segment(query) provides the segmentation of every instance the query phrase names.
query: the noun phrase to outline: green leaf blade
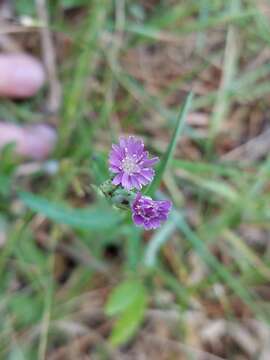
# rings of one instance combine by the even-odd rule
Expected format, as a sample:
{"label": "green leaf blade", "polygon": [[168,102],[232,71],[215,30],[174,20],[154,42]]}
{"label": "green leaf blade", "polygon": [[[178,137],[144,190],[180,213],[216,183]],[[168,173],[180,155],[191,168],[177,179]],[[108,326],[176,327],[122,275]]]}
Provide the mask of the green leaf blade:
{"label": "green leaf blade", "polygon": [[105,308],[105,313],[110,316],[112,316],[124,311],[133,303],[141,292],[143,292],[143,287],[141,283],[137,281],[125,281],[116,287],[110,295]]}
{"label": "green leaf blade", "polygon": [[[19,197],[24,204],[33,211],[43,215],[57,223],[68,225],[74,228],[89,230],[107,230],[118,224],[121,219],[121,215],[105,207],[93,207],[82,209],[75,209],[59,204],[51,202],[44,198],[27,192],[20,192]],[[104,221],[105,217],[107,221]]]}
{"label": "green leaf blade", "polygon": [[183,129],[186,118],[191,107],[193,96],[191,92],[187,97],[185,102],[179,113],[176,124],[174,132],[172,138],[162,159],[157,169],[155,177],[151,184],[146,191],[147,195],[153,196],[155,192],[158,188],[162,180],[162,178],[170,162],[173,158],[176,147],[181,134],[182,134]]}
{"label": "green leaf blade", "polygon": [[134,335],[143,321],[146,309],[147,309],[147,293],[145,288],[141,285],[137,294],[133,300],[126,309],[117,320],[114,326],[110,337],[110,341],[113,346],[118,346],[123,344],[130,340]]}

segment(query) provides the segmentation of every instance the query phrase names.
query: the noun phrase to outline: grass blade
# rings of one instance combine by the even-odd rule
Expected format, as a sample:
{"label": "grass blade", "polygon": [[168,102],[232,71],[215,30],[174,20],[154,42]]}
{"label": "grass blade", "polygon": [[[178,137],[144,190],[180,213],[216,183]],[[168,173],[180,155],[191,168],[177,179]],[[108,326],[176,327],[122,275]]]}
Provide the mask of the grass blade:
{"label": "grass blade", "polygon": [[186,118],[191,106],[193,95],[191,92],[187,97],[185,102],[183,106],[180,111],[172,138],[164,155],[160,163],[156,172],[156,175],[153,181],[146,191],[149,196],[153,195],[158,188],[161,182],[164,173],[173,157],[177,143],[181,135]]}
{"label": "grass blade", "polygon": [[76,39],[76,44],[77,58],[71,82],[65,88],[64,101],[65,101],[61,126],[60,131],[60,139],[59,143],[60,149],[67,149],[71,135],[73,131],[79,123],[85,103],[86,103],[85,94],[86,80],[95,69],[96,63],[94,60],[98,53],[99,49],[99,38],[105,23],[107,13],[110,8],[110,2],[107,3],[105,0],[92,0],[89,8],[89,12],[86,23],[79,39]]}
{"label": "grass blade", "polygon": [[227,285],[235,294],[241,298],[243,302],[247,304],[252,311],[256,314],[259,319],[263,319],[269,324],[269,318],[267,314],[261,309],[256,305],[256,297],[246,289],[244,285],[233,275],[215,258],[204,244],[202,240],[192,231],[182,216],[180,216],[175,212],[173,214],[175,218],[176,225],[181,232],[187,239],[195,250],[210,268],[217,273],[217,274]]}
{"label": "grass blade", "polygon": [[147,267],[151,268],[155,266],[158,253],[160,249],[171,237],[171,236],[175,230],[176,227],[174,222],[173,219],[167,222],[158,232],[156,232],[152,239],[150,241],[146,249],[145,254],[144,262]]}
{"label": "grass blade", "polygon": [[[213,109],[213,114],[211,119],[210,128],[210,143],[208,144],[211,148],[215,137],[220,130],[222,123],[225,119],[230,109],[230,100],[228,95],[228,91],[232,84],[236,74],[238,64],[239,52],[239,48],[237,30],[232,24],[228,29],[224,59],[222,79],[221,80],[219,90],[218,90],[216,102]],[[238,1],[235,0],[231,2],[231,9],[232,15],[234,10],[239,11],[238,7],[239,7]]]}

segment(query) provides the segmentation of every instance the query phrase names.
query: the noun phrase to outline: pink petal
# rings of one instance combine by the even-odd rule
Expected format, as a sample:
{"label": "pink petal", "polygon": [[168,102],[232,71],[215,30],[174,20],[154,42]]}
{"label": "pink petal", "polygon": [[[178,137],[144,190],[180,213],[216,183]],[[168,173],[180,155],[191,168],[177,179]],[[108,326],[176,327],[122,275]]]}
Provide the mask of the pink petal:
{"label": "pink petal", "polygon": [[131,182],[134,188],[139,189],[139,191],[142,187],[140,183],[137,179],[136,175],[132,176],[131,177]]}
{"label": "pink petal", "polygon": [[157,157],[155,157],[151,159],[147,159],[143,161],[143,166],[146,167],[150,167],[156,164],[159,160],[159,158]]}
{"label": "pink petal", "polygon": [[139,215],[133,215],[133,220],[135,223],[135,224],[139,225],[143,225],[144,219]]}
{"label": "pink petal", "polygon": [[130,176],[126,173],[124,173],[122,177],[122,185],[125,189],[129,190],[132,188],[131,179],[130,181]]}
{"label": "pink petal", "polygon": [[160,220],[156,219],[151,219],[150,221],[151,227],[152,229],[156,229],[157,228],[161,225]]}
{"label": "pink petal", "polygon": [[45,72],[43,67],[40,61],[33,57],[24,53],[14,53],[10,54],[0,54],[0,97],[22,98],[26,98],[35,95],[44,83],[45,79]]}
{"label": "pink petal", "polygon": [[122,179],[123,173],[120,173],[116,175],[112,181],[112,184],[117,185],[119,185],[122,181]]}
{"label": "pink petal", "polygon": [[114,155],[110,155],[109,160],[109,162],[110,164],[118,167],[122,165],[121,161],[117,159]]}
{"label": "pink petal", "polygon": [[124,153],[118,145],[113,144],[112,147],[113,150],[112,150],[110,154],[111,156],[115,156],[119,160],[121,161],[124,155]]}
{"label": "pink petal", "polygon": [[32,125],[26,126],[23,130],[25,138],[24,137],[25,141],[18,145],[18,150],[21,155],[25,155],[37,160],[41,160],[48,157],[54,148],[57,140],[57,134],[53,128],[45,124],[38,124],[36,125]]}
{"label": "pink petal", "polygon": [[154,173],[153,169],[142,169],[141,171],[141,175],[145,177],[148,181],[151,181],[153,179]]}
{"label": "pink petal", "polygon": [[125,137],[121,137],[119,142],[121,150],[124,150],[127,146],[127,142]]}
{"label": "pink petal", "polygon": [[16,143],[15,151],[19,155],[37,160],[41,160],[46,158],[53,150],[57,139],[57,135],[54,129],[46,124],[42,124],[30,125],[23,128],[17,125],[8,123],[0,122],[0,149],[7,144],[12,142]]}
{"label": "pink petal", "polygon": [[147,185],[149,182],[149,180],[148,180],[143,176],[141,174],[137,174],[139,175],[136,175],[138,179],[142,185]]}

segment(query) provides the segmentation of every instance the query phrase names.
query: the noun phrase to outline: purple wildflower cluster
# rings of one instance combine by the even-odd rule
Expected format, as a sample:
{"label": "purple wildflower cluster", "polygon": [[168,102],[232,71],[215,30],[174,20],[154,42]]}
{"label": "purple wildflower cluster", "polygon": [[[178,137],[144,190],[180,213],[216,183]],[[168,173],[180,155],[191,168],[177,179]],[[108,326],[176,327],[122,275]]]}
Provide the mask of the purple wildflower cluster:
{"label": "purple wildflower cluster", "polygon": [[[143,186],[147,185],[153,180],[155,173],[153,167],[158,161],[158,157],[149,158],[149,153],[145,151],[144,144],[141,140],[133,136],[121,137],[118,145],[113,144],[109,157],[109,169],[114,175],[112,182],[113,185],[120,186],[129,191],[133,189],[141,190]],[[162,222],[166,221],[172,205],[170,201],[156,201],[149,197],[145,196],[144,197],[139,191],[131,204],[132,218],[136,225],[144,227],[146,230],[158,228]]]}
{"label": "purple wildflower cluster", "polygon": [[149,156],[148,152],[144,150],[144,145],[142,141],[131,136],[127,138],[120,138],[119,145],[113,144],[109,159],[109,168],[112,173],[117,173],[112,182],[115,186],[121,184],[126,190],[130,190],[134,188],[141,190],[142,186],[146,185],[152,181],[154,176],[154,171],[151,167],[159,161],[157,157],[150,159],[147,157]]}
{"label": "purple wildflower cluster", "polygon": [[132,211],[132,217],[135,224],[139,226],[143,226],[147,230],[156,228],[160,226],[161,222],[166,221],[168,217],[169,212],[171,208],[171,202],[166,200],[157,201],[153,200],[149,197],[140,195],[142,193],[138,193],[131,207]]}

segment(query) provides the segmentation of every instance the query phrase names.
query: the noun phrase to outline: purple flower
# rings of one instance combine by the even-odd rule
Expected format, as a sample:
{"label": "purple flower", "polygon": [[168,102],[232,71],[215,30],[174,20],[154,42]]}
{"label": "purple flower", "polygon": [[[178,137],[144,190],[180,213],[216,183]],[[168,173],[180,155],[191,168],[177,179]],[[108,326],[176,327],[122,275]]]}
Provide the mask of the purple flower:
{"label": "purple flower", "polygon": [[167,220],[172,204],[171,202],[166,200],[156,201],[153,200],[149,197],[144,196],[140,193],[138,193],[131,207],[132,213],[132,217],[135,224],[139,226],[143,226],[146,230],[158,228],[161,224],[163,222]]}
{"label": "purple flower", "polygon": [[128,190],[135,188],[140,190],[144,184],[145,186],[152,181],[155,173],[152,167],[158,160],[157,156],[152,159],[148,158],[149,153],[144,148],[144,144],[141,140],[132,136],[120,138],[118,146],[113,143],[109,158],[109,170],[116,174],[112,182],[115,186],[121,184],[122,187]]}

